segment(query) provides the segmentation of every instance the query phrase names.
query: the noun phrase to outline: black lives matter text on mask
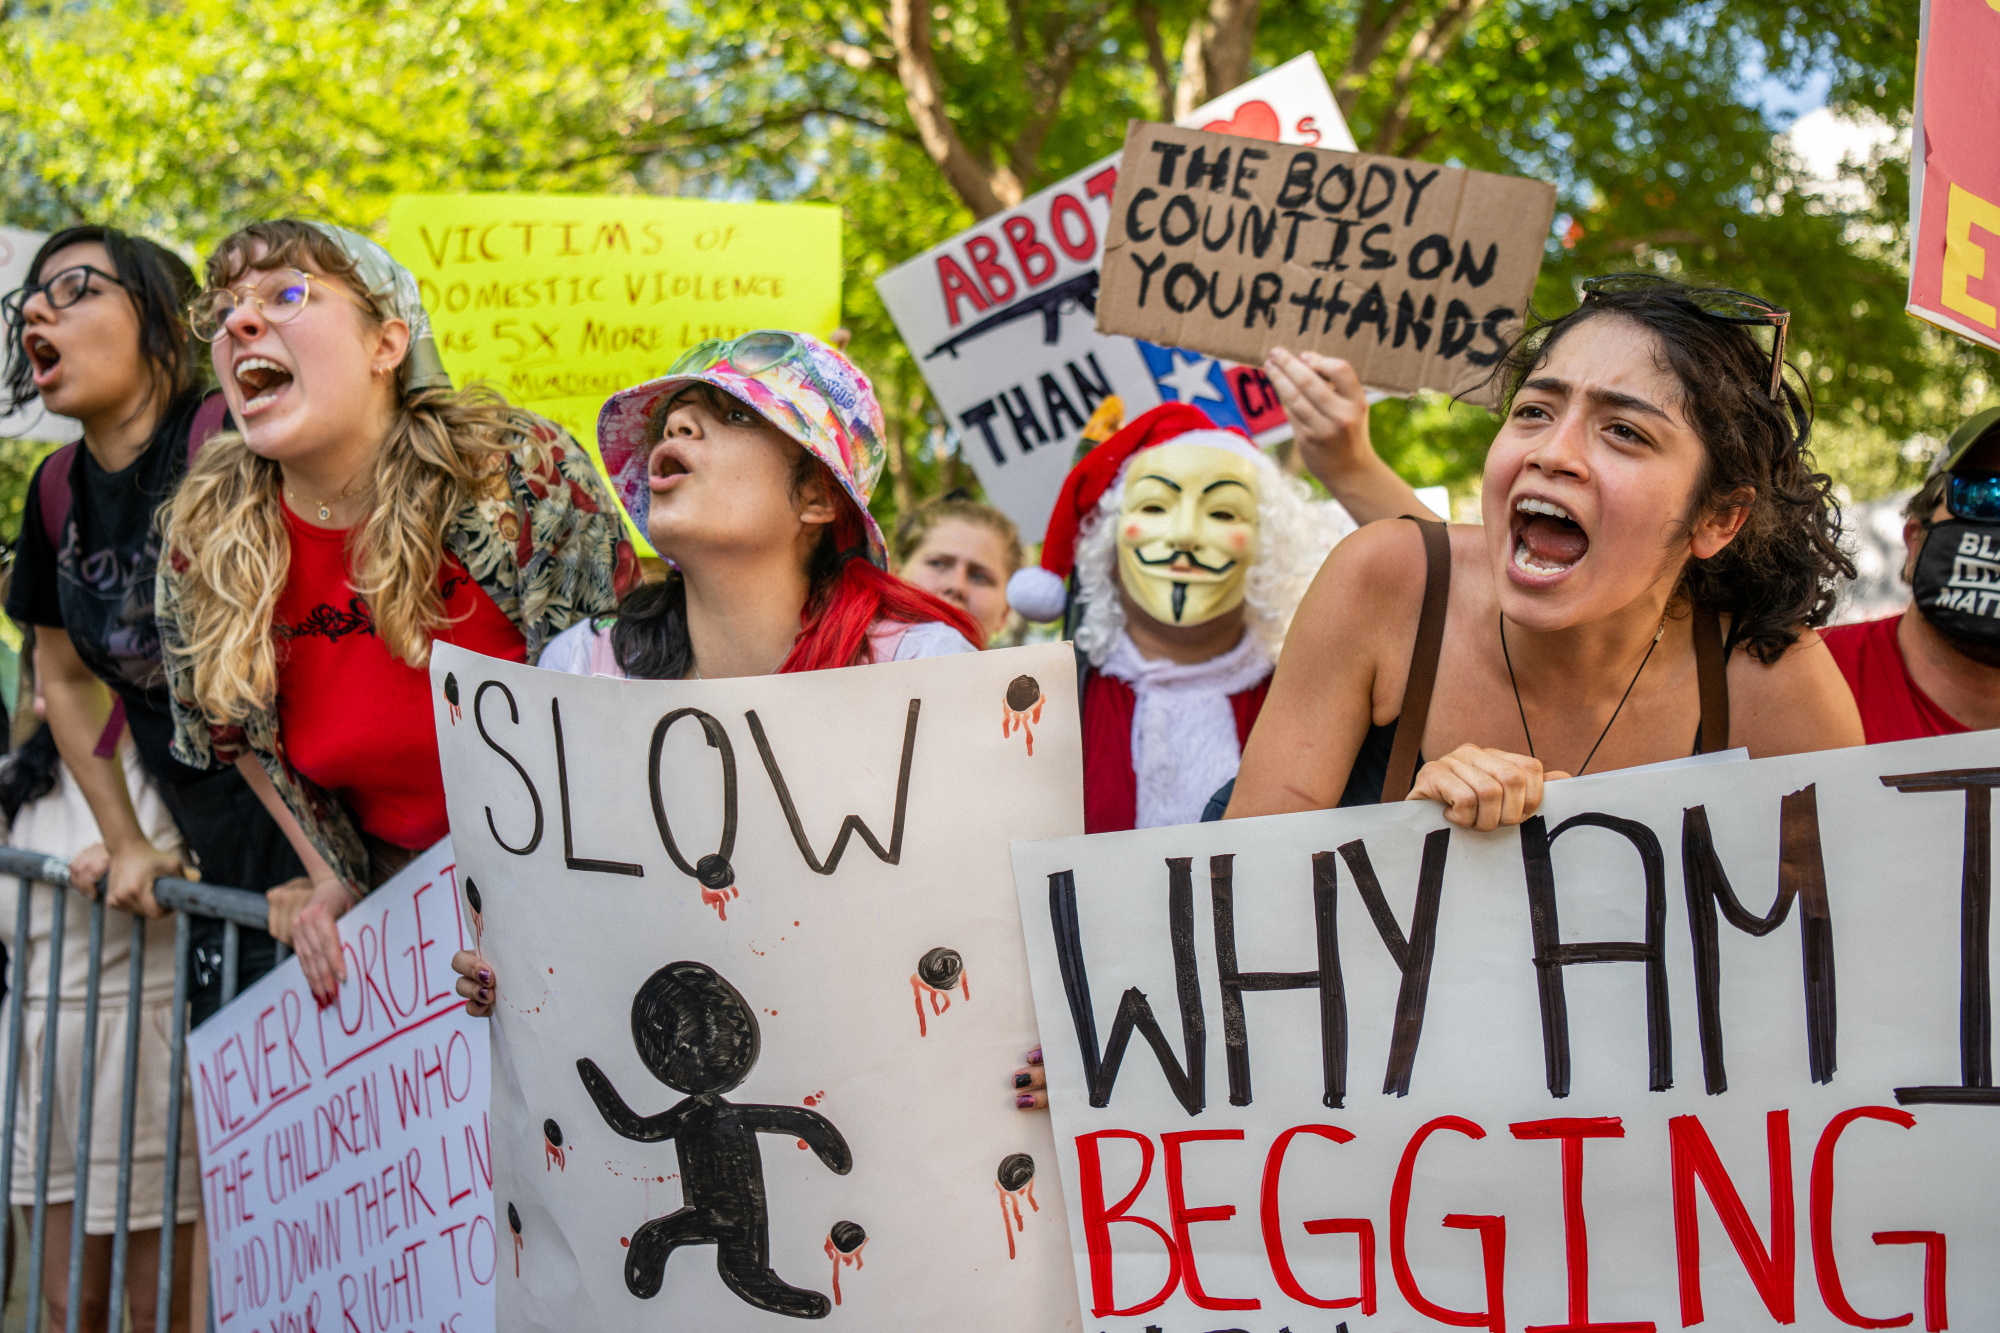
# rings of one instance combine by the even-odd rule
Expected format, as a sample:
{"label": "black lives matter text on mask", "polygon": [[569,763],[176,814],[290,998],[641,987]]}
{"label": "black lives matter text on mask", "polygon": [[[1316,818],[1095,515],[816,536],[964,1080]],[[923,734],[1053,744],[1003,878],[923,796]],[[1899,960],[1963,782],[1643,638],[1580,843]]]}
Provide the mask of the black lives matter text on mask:
{"label": "black lives matter text on mask", "polygon": [[1274,347],[1323,352],[1350,360],[1368,386],[1396,391],[1429,388],[1462,393],[1483,383],[1522,324],[1554,213],[1555,187],[1543,182],[1384,157],[1264,143],[1136,121],[1129,128],[1108,230],[1097,313],[1098,329],[1256,364]]}

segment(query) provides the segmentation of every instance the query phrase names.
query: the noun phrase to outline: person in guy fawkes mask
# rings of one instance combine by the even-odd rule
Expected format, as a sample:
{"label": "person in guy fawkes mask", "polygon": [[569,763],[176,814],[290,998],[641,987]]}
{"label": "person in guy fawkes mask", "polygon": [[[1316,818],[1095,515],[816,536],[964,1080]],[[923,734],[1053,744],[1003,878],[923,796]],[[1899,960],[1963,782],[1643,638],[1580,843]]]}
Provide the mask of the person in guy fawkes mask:
{"label": "person in guy fawkes mask", "polygon": [[1951,436],[1938,469],[1907,505],[1904,538],[1908,553],[1903,575],[1913,588],[1912,603],[1898,616],[1821,631],[1855,696],[1869,744],[2000,727],[2000,406],[1971,417]]}

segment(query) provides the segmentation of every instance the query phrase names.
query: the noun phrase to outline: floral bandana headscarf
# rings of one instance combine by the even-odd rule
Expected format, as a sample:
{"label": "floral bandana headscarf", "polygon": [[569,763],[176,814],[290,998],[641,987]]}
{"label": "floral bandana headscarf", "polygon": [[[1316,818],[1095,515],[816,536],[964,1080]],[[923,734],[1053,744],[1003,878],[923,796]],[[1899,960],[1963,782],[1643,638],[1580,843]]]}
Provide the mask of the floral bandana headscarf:
{"label": "floral bandana headscarf", "polygon": [[667,376],[618,392],[601,408],[597,434],[603,463],[636,527],[645,532],[650,499],[646,466],[657,439],[649,437],[649,421],[658,402],[692,383],[706,383],[736,397],[827,465],[859,510],[868,535],[870,559],[880,567],[886,564],[886,542],[867,505],[886,463],[884,415],[867,377],[837,350],[807,334],[763,329],[731,341],[701,343],[681,356]]}
{"label": "floral bandana headscarf", "polygon": [[352,231],[324,223],[312,221],[309,225],[335,244],[352,262],[370,297],[387,316],[404,321],[410,330],[410,346],[399,370],[405,394],[429,388],[452,388],[452,382],[437,349],[428,312],[422,303],[415,277],[379,244]]}

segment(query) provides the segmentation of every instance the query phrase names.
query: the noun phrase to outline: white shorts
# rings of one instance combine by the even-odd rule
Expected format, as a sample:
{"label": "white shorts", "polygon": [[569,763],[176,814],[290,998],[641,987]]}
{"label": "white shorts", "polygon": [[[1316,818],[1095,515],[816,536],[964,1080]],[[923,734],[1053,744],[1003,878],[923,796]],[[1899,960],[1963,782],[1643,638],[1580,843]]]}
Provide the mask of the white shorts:
{"label": "white shorts", "polygon": [[[145,1004],[141,1013],[129,1229],[159,1229],[163,1212],[172,1006],[169,998]],[[110,1235],[115,1229],[127,1014],[123,1005],[105,1004],[99,1014],[86,1224],[87,1235]],[[55,1090],[50,1127],[49,1203],[74,1202],[76,1175],[75,1145],[83,1066],[84,1010],[80,1003],[61,1009]],[[26,1011],[13,1158],[11,1203],[31,1206],[35,1200],[38,1113],[47,1009],[31,1003]],[[191,1103],[184,1088],[176,1219],[184,1223],[197,1220],[200,1186]]]}

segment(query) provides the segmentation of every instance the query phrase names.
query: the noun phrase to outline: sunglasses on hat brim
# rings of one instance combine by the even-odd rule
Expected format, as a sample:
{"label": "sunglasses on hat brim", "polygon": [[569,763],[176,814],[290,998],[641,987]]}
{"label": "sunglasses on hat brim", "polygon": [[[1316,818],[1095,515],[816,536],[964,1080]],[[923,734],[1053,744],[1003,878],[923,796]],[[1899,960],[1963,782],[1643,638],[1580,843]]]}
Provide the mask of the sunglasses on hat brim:
{"label": "sunglasses on hat brim", "polygon": [[1729,323],[1773,328],[1774,332],[1769,393],[1773,401],[1779,398],[1790,311],[1753,294],[1724,288],[1694,288],[1660,275],[1640,273],[1620,273],[1585,279],[1581,285],[1585,303],[1594,298],[1671,287],[1708,317]]}

